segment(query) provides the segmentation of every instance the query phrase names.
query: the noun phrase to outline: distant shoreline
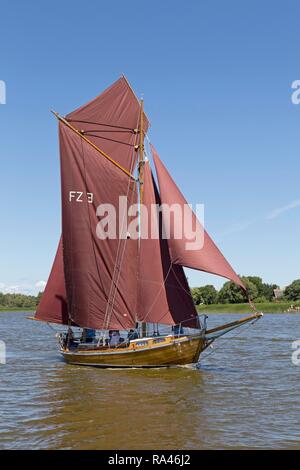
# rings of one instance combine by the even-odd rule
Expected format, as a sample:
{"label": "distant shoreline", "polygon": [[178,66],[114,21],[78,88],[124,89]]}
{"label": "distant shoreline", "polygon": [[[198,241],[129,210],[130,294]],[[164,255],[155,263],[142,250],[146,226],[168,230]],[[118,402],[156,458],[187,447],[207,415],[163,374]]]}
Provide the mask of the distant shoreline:
{"label": "distant shoreline", "polygon": [[[240,304],[222,304],[200,305],[196,306],[198,313],[234,313],[241,314],[248,313],[252,311],[250,305],[247,303]],[[259,303],[255,304],[257,310],[266,313],[286,313],[287,309],[291,307],[292,303],[295,306],[299,306],[299,301],[295,302],[289,301],[283,301],[281,302],[271,302]],[[290,312],[293,313],[300,313],[300,312]]]}
{"label": "distant shoreline", "polygon": [[[251,313],[251,306],[247,303],[240,304],[222,304],[200,305],[196,306],[197,310],[200,314],[206,313],[211,314],[223,314],[221,313],[242,314]],[[257,310],[266,313],[286,313],[287,309],[293,304],[295,306],[299,306],[299,302],[284,301],[280,302],[273,302],[257,303],[256,306]],[[0,307],[0,312],[35,312],[36,309],[32,308],[10,308]],[[300,313],[300,312],[290,312],[293,313]]]}
{"label": "distant shoreline", "polygon": [[0,307],[0,312],[35,312],[36,309],[30,308],[12,308],[14,307],[9,308],[4,307]]}

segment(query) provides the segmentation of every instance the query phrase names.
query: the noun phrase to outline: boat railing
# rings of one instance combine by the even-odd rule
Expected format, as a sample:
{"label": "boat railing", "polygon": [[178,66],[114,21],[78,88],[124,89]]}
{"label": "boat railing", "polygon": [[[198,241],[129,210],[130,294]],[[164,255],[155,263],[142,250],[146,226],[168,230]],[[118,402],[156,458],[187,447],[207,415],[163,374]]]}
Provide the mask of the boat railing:
{"label": "boat railing", "polygon": [[84,341],[82,337],[82,332],[80,328],[73,327],[71,342],[68,338],[68,333],[63,333],[59,334],[59,343],[62,348],[66,347],[83,349],[94,348],[96,345],[99,348],[108,349],[123,348],[129,345],[130,341],[145,339],[152,339],[170,336],[177,338],[185,336],[190,336],[197,335],[201,332],[205,331],[207,327],[206,323],[207,315],[203,314],[198,316],[198,328],[193,328],[184,324],[190,323],[190,319],[181,322],[175,325],[155,324],[148,324],[146,334],[141,325],[134,330],[134,336],[131,338],[128,330],[120,331],[120,342],[112,346],[110,343],[107,331],[98,330],[92,341]]}

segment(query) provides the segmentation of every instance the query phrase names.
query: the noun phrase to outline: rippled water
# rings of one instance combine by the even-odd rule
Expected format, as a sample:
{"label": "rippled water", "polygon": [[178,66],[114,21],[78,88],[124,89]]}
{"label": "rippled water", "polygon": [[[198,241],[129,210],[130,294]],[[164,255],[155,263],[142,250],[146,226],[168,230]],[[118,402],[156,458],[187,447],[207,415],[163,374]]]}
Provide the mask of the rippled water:
{"label": "rippled water", "polygon": [[[176,448],[180,449],[251,448],[300,448],[300,367],[291,363],[291,342],[300,338],[300,314],[267,315],[260,321],[237,336],[216,342],[214,352],[205,358],[205,352],[198,368],[110,370],[67,365],[62,361],[58,352],[54,333],[43,324],[26,320],[26,313],[0,312],[0,339],[6,341],[7,353],[7,365],[0,365],[0,449],[161,449]],[[237,315],[210,315],[208,325],[214,325],[236,319]]]}

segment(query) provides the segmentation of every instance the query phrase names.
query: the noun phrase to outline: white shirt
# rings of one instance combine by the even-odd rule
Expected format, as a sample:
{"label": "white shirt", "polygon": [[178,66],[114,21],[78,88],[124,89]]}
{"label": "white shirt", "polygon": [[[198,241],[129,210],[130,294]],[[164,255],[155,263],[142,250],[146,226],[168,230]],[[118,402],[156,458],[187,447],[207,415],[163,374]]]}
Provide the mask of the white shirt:
{"label": "white shirt", "polygon": [[113,332],[111,337],[110,344],[112,346],[114,346],[118,344],[119,343],[120,335],[119,333],[115,332]]}

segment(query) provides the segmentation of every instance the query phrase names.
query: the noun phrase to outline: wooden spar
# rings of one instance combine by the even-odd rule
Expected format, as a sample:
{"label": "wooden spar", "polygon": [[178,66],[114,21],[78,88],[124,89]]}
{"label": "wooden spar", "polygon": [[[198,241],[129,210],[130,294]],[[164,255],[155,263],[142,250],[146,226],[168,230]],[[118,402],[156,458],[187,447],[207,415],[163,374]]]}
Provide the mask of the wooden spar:
{"label": "wooden spar", "polygon": [[52,114],[61,122],[74,132],[86,142],[90,145],[98,152],[104,157],[110,161],[122,171],[130,177],[135,180],[137,179],[131,174],[131,173],[118,163],[102,150],[98,147],[91,141],[81,132],[69,123],[66,119],[61,116],[56,112],[51,110]]}
{"label": "wooden spar", "polygon": [[232,322],[216,327],[206,331],[206,334],[214,333],[218,331],[239,325],[249,321],[257,319],[263,316],[263,314],[258,312],[254,314]]}

